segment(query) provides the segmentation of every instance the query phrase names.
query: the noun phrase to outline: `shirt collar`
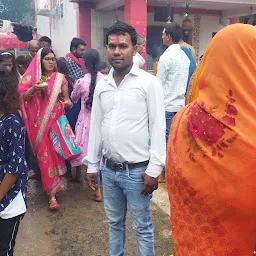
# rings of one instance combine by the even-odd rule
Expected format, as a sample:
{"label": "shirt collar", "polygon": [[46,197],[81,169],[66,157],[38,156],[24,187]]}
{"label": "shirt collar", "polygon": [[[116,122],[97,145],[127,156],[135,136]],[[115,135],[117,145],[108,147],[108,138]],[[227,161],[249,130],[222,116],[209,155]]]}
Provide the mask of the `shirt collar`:
{"label": "shirt collar", "polygon": [[171,50],[176,48],[180,48],[180,45],[178,44],[174,44],[170,45],[167,49],[167,50]]}
{"label": "shirt collar", "polygon": [[[105,77],[104,78],[105,80],[111,84],[115,84],[113,76],[114,70],[113,66],[110,70],[109,74]],[[138,67],[135,65],[133,65],[131,70],[130,71],[125,77],[126,78],[128,76],[130,76],[130,74],[136,76],[140,75],[139,74],[139,67]]]}

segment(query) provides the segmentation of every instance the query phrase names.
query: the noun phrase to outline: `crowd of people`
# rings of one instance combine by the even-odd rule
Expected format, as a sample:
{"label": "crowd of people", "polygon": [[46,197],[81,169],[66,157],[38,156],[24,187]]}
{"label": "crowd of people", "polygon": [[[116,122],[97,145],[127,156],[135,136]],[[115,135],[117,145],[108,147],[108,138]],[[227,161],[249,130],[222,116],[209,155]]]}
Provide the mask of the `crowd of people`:
{"label": "crowd of people", "polygon": [[20,222],[26,212],[27,204],[28,171],[32,170],[41,177],[43,191],[49,199],[49,210],[56,211],[60,206],[57,200],[58,193],[66,189],[66,178],[80,183],[85,170],[89,186],[95,193],[88,198],[100,202],[104,199],[104,206],[109,225],[110,256],[125,256],[126,218],[128,206],[131,212],[133,227],[137,237],[138,256],[155,256],[153,223],[150,208],[150,201],[154,191],[158,189],[158,182],[166,182],[171,206],[171,227],[177,256],[192,255],[253,255],[256,244],[256,222],[254,168],[255,163],[254,122],[252,116],[256,113],[254,98],[256,86],[254,76],[256,69],[254,47],[256,40],[256,28],[250,25],[231,25],[219,32],[211,42],[200,64],[196,66],[196,54],[194,48],[182,40],[182,27],[176,23],[165,24],[162,35],[163,43],[168,48],[162,53],[158,48],[153,58],[153,74],[142,69],[146,62],[142,55],[145,51],[146,38],[140,36],[132,26],[119,21],[108,29],[106,36],[106,54],[111,70],[106,62],[101,61],[99,52],[95,49],[86,49],[86,42],[78,38],[72,39],[69,53],[64,57],[57,57],[52,49],[51,38],[45,37],[30,41],[28,47],[29,55],[15,58],[8,50],[0,53],[0,256],[12,255]]}

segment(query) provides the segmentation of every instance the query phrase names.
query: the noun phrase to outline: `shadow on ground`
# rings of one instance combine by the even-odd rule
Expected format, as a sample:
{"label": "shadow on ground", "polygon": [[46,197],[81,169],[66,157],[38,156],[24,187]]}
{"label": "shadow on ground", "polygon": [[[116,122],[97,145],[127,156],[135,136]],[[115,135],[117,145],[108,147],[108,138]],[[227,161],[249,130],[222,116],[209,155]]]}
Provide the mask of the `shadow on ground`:
{"label": "shadow on ground", "polygon": [[[47,210],[47,198],[42,194],[40,182],[35,180],[29,180],[29,209],[21,225],[17,240],[15,255],[20,256],[105,256],[109,255],[108,250],[108,223],[104,212],[103,203],[92,202],[87,198],[90,192],[85,181],[81,184],[71,183],[68,184],[68,190],[58,197],[61,208],[59,211],[54,213]],[[155,230],[155,240],[156,256],[168,256],[174,252],[169,223],[169,216],[164,213],[159,207],[152,203],[152,208]],[[131,227],[131,220],[128,214],[127,224],[126,256],[133,256],[138,255],[136,245],[136,239]]]}

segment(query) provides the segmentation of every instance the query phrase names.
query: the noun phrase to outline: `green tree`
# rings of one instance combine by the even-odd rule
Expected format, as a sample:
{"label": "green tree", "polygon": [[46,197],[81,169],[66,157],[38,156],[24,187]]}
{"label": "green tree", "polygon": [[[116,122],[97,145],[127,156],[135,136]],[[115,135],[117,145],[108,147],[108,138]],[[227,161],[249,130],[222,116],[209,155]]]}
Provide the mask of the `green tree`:
{"label": "green tree", "polygon": [[28,25],[34,26],[35,21],[34,16],[34,10],[31,6],[31,4],[32,0],[0,0],[0,19],[9,20],[20,23]]}

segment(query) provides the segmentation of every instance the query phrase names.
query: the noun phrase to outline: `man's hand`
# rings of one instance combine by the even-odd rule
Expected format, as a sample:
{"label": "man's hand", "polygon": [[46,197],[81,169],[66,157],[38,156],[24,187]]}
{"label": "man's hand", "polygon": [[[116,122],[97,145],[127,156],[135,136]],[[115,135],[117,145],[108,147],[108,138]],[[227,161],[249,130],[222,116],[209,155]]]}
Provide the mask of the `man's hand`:
{"label": "man's hand", "polygon": [[144,182],[144,186],[142,190],[141,194],[146,196],[146,195],[154,193],[153,192],[153,191],[158,189],[158,178],[156,178],[149,176],[145,173],[141,176],[143,176]]}
{"label": "man's hand", "polygon": [[89,186],[92,190],[96,190],[98,185],[97,186],[98,182],[98,173],[87,173],[87,181]]}

